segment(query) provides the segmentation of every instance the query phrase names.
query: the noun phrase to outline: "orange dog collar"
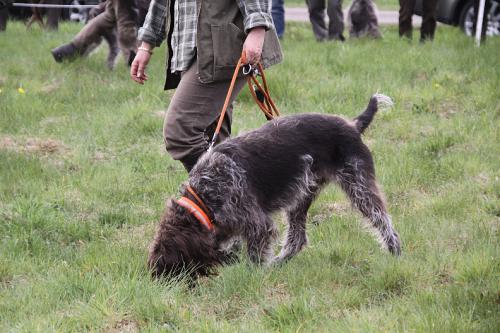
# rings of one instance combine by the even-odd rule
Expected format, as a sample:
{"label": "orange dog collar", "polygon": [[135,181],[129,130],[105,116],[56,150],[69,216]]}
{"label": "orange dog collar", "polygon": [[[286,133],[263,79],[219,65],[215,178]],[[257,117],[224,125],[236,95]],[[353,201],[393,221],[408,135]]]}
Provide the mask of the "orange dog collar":
{"label": "orange dog collar", "polygon": [[177,203],[184,208],[190,213],[204,226],[210,231],[213,231],[214,227],[212,222],[205,211],[199,206],[191,200],[185,197],[181,197],[181,198],[177,200]]}

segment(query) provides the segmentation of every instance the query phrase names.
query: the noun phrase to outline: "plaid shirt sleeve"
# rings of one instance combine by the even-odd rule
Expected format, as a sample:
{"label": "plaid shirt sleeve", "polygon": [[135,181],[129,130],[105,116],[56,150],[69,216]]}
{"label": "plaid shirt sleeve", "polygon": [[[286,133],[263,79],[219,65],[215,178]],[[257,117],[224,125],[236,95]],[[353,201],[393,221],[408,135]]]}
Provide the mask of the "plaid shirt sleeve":
{"label": "plaid shirt sleeve", "polygon": [[138,36],[138,40],[147,42],[157,47],[161,45],[162,41],[166,38],[165,27],[166,20],[166,16],[168,12],[167,4],[167,0],[152,0],[147,14],[143,26],[139,29]]}
{"label": "plaid shirt sleeve", "polygon": [[273,24],[271,13],[271,1],[267,0],[237,0],[239,8],[243,15],[245,32],[248,33],[252,28],[257,27],[263,27],[267,30],[271,28]]}

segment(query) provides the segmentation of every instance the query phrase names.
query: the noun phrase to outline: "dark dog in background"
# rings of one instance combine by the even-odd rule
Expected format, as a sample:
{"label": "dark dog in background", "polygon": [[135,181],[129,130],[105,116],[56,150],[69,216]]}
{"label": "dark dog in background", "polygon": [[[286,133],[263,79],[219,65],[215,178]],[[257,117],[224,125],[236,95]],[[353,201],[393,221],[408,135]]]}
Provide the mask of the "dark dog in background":
{"label": "dark dog in background", "polygon": [[357,38],[366,36],[374,38],[381,38],[382,35],[379,29],[377,15],[376,7],[373,0],[354,0],[351,5],[348,11],[348,19],[349,33],[351,38]]}
{"label": "dark dog in background", "polygon": [[[150,248],[148,264],[154,276],[177,275],[185,270],[194,276],[210,274],[215,266],[222,264],[228,260],[227,247],[238,238],[246,242],[248,255],[253,263],[282,263],[297,254],[307,244],[306,229],[307,212],[313,201],[328,183],[335,182],[344,190],[354,206],[360,210],[378,236],[380,243],[394,255],[400,255],[400,239],[393,227],[382,196],[376,182],[374,165],[370,151],[361,139],[361,135],[371,122],[380,105],[389,105],[393,102],[385,95],[374,95],[363,113],[352,121],[335,116],[320,114],[303,114],[278,118],[251,132],[225,141],[203,155],[190,173],[188,182],[181,189],[181,199],[169,201]],[[273,243],[277,236],[277,230],[270,214],[279,210],[285,210],[288,221],[288,227],[281,252],[273,258]],[[198,210],[185,206],[185,200],[201,204]]]}

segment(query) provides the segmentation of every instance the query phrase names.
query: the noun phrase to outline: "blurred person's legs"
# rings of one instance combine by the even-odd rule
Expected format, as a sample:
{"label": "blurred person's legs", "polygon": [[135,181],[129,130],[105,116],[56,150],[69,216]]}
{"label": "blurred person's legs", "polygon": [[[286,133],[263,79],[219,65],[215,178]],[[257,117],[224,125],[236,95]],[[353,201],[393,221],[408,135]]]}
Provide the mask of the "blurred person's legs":
{"label": "blurred person's legs", "polygon": [[310,22],[311,22],[314,35],[318,41],[322,41],[328,38],[328,30],[326,26],[325,19],[325,0],[306,0],[307,6],[308,6]]}
{"label": "blurred person's legs", "polygon": [[103,36],[107,43],[109,48],[109,50],[107,58],[107,66],[110,70],[114,69],[116,63],[116,59],[119,54],[118,40],[117,38],[116,29],[112,29],[114,30],[108,30],[104,31]]}
{"label": "blurred person's legs", "polygon": [[[60,62],[64,60],[71,60],[78,56],[85,56],[98,45],[99,45],[102,40],[102,36],[108,31],[112,31],[115,26],[115,20],[113,11],[105,10],[105,11],[89,21],[74,38],[71,43],[62,45],[57,48],[52,50],[52,53],[56,61]],[[109,0],[106,2],[110,4]]]}
{"label": "blurred person's legs", "polygon": [[[134,0],[107,0],[104,11],[89,21],[83,28],[74,38],[71,43],[60,46],[52,51],[54,58],[59,62],[65,59],[71,59],[77,56],[85,56],[101,43],[103,36],[109,44],[110,50],[107,62],[108,68],[113,68],[118,51],[115,44],[118,44],[123,54],[125,61],[130,65],[130,59],[134,57],[137,45],[137,15],[133,6]],[[117,36],[115,35],[115,28]]]}
{"label": "blurred person's legs", "polygon": [[[197,73],[197,65],[196,60],[187,71],[182,74],[180,82],[170,102],[165,118],[163,132],[166,149],[173,159],[181,161],[188,173],[196,163],[198,159],[206,150],[212,138],[229,86],[229,81],[222,81],[210,83],[200,83]],[[232,110],[232,103],[244,85],[246,80],[240,77],[236,82],[228,109],[218,137],[218,143],[229,137],[231,132]]]}
{"label": "blurred person's legs", "polygon": [[[119,51],[117,36],[116,32],[116,28],[110,30],[104,30],[102,36],[108,45],[109,49],[107,60],[107,67],[112,70],[114,68]],[[87,23],[92,19],[104,12],[106,7],[106,2],[101,2],[90,10],[88,16]]]}
{"label": "blurred person's legs", "polygon": [[0,9],[0,31],[2,31],[6,30],[7,23],[8,17],[8,11],[7,7]]}
{"label": "blurred person's legs", "polygon": [[284,4],[284,0],[272,0],[272,16],[274,24],[276,29],[277,35],[280,39],[284,36],[285,28],[285,19]]}
{"label": "blurred person's legs", "polygon": [[399,14],[399,37],[406,37],[412,40],[412,17],[415,5],[415,0],[399,0],[400,5]]}
{"label": "blurred person's legs", "polygon": [[421,29],[421,34],[420,41],[423,42],[428,40],[432,41],[434,39],[434,35],[436,28],[436,16],[437,6],[438,0],[423,0],[423,13]]}
{"label": "blurred person's legs", "polygon": [[331,40],[337,40],[344,41],[345,39],[343,35],[344,25],[344,19],[342,9],[342,0],[328,0],[327,14],[329,18],[328,37]]}
{"label": "blurred person's legs", "polygon": [[[62,8],[48,8],[46,12],[47,18],[46,25],[45,23],[45,28],[49,30],[57,30],[58,28],[59,19],[60,19],[62,12]],[[55,5],[62,5],[64,1],[60,0],[46,0],[42,3],[46,4]]]}
{"label": "blurred person's legs", "polygon": [[[124,58],[127,64],[130,65],[134,58],[137,50],[137,26],[138,14],[135,5],[135,0],[110,0],[113,10],[118,38],[118,43]],[[105,11],[109,11],[107,7]]]}

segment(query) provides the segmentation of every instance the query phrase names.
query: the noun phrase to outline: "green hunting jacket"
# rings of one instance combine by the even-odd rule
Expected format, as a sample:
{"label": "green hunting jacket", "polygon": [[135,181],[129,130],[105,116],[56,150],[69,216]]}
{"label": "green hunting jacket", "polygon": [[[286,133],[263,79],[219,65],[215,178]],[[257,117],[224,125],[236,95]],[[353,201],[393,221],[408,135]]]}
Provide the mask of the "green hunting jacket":
{"label": "green hunting jacket", "polygon": [[[198,74],[201,82],[206,83],[223,80],[230,80],[242,51],[243,44],[247,34],[253,27],[262,26],[266,28],[266,32],[261,62],[264,68],[281,62],[283,56],[270,13],[271,5],[270,0],[197,0],[198,11],[197,34],[196,39]],[[165,89],[175,89],[180,81],[180,73],[172,73],[170,67],[173,51],[172,38],[175,0],[152,0],[143,26],[139,31],[139,40],[158,46],[166,39],[168,52],[166,68],[166,76]]]}

